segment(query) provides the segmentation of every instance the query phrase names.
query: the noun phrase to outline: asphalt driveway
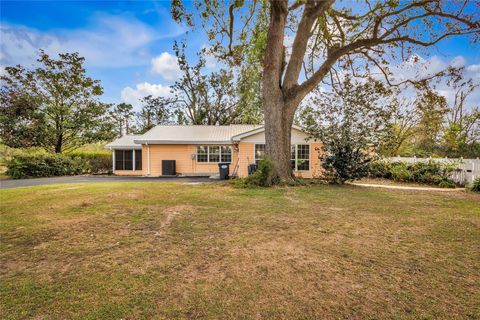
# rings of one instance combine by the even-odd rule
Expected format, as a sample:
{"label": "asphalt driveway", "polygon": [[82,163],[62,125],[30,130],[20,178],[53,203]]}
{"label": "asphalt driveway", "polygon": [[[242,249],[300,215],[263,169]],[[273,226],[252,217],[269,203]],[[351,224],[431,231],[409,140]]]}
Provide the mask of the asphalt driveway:
{"label": "asphalt driveway", "polygon": [[29,179],[7,180],[0,180],[0,189],[5,189],[30,186],[57,184],[82,183],[111,182],[181,182],[185,183],[206,182],[213,182],[219,180],[212,179],[205,177],[138,177],[116,176],[100,176],[87,175],[83,176],[71,176],[53,177]]}

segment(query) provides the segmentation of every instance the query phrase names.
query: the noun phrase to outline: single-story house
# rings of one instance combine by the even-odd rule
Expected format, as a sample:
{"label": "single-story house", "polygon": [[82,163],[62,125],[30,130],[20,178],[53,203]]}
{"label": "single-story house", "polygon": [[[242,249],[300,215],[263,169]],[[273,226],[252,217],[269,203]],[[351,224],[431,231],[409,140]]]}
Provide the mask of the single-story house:
{"label": "single-story house", "polygon": [[[183,175],[187,176],[212,175],[218,173],[218,163],[230,163],[230,175],[244,177],[248,175],[248,166],[257,162],[265,155],[265,130],[263,125],[230,125],[220,126],[198,125],[158,125],[142,135],[126,135],[110,143],[105,147],[112,150],[113,164],[113,173],[117,175],[138,175],[155,177],[165,175]],[[294,126],[291,133],[291,140],[292,150],[291,157],[292,169],[297,176],[308,178],[319,176],[321,171],[321,166],[319,158],[321,143],[312,139],[298,127]]]}

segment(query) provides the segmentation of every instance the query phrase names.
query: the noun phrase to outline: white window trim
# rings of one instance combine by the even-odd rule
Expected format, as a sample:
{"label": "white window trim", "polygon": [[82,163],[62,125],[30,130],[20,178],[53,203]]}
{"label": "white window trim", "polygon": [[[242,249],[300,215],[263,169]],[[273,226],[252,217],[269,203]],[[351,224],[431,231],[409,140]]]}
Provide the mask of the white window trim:
{"label": "white window trim", "polygon": [[[200,145],[196,147],[195,160],[196,162],[201,164],[210,163],[222,163],[222,147],[227,147],[230,149],[230,153],[229,154],[231,158],[230,162],[227,163],[231,163],[233,155],[233,150],[232,146],[218,145],[211,145],[213,146],[207,145]],[[207,149],[207,154],[206,152],[207,157],[207,161],[205,162],[201,161],[198,161],[198,147],[206,147]],[[219,161],[210,161],[210,147],[218,147],[219,149]],[[206,154],[202,154],[200,155],[204,155]]]}
{"label": "white window trim", "polygon": [[[295,146],[295,159],[291,159],[291,160],[295,160],[295,165],[294,172],[303,172],[310,171],[310,147],[312,147],[308,144],[294,144],[291,146]],[[300,145],[308,145],[309,147],[308,159],[298,159],[298,146]],[[309,165],[307,170],[298,170],[298,160],[307,160],[309,161]]]}
{"label": "white window trim", "polygon": [[[255,143],[254,146],[253,154],[254,162],[252,162],[256,164],[257,163],[256,152],[256,147],[257,145],[261,145],[265,146],[265,143]],[[257,159],[260,160],[262,159]],[[265,150],[265,147],[264,148]]]}
{"label": "white window trim", "polygon": [[[295,165],[294,172],[303,172],[310,171],[311,166],[310,165],[310,150],[311,146],[308,144],[293,144],[291,145],[295,147],[295,159],[290,159],[290,161],[293,160],[295,160]],[[298,145],[308,145],[309,147],[309,156],[308,154],[309,168],[306,170],[297,170],[298,166]],[[259,145],[266,145],[262,143],[255,143],[254,146],[253,155],[254,163],[258,162],[257,161],[256,154],[256,146]],[[308,160],[306,159],[299,159],[302,160]]]}

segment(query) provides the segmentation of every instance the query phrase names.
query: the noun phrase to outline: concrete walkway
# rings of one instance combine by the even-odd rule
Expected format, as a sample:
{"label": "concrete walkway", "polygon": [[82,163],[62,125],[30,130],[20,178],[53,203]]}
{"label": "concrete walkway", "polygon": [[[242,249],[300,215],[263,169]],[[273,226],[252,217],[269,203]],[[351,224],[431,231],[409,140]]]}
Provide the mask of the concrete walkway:
{"label": "concrete walkway", "polygon": [[8,180],[0,180],[0,189],[7,189],[20,187],[44,185],[59,184],[82,183],[112,182],[173,182],[190,183],[213,182],[219,180],[212,179],[205,177],[138,177],[116,176],[102,176],[87,175],[83,176],[72,176],[52,177],[28,179]]}
{"label": "concrete walkway", "polygon": [[351,185],[359,186],[364,187],[380,188],[391,189],[407,190],[428,191],[435,191],[448,192],[452,192],[465,191],[465,188],[449,188],[427,187],[423,187],[401,186],[389,185],[371,184],[355,183],[351,183]]}

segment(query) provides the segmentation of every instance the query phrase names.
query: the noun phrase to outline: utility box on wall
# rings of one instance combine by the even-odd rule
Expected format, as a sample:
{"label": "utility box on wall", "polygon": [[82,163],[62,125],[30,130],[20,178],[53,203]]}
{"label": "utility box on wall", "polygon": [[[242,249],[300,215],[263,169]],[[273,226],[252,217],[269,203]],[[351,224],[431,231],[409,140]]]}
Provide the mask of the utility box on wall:
{"label": "utility box on wall", "polygon": [[176,175],[176,171],[175,160],[162,160],[162,175],[165,176],[172,176]]}

